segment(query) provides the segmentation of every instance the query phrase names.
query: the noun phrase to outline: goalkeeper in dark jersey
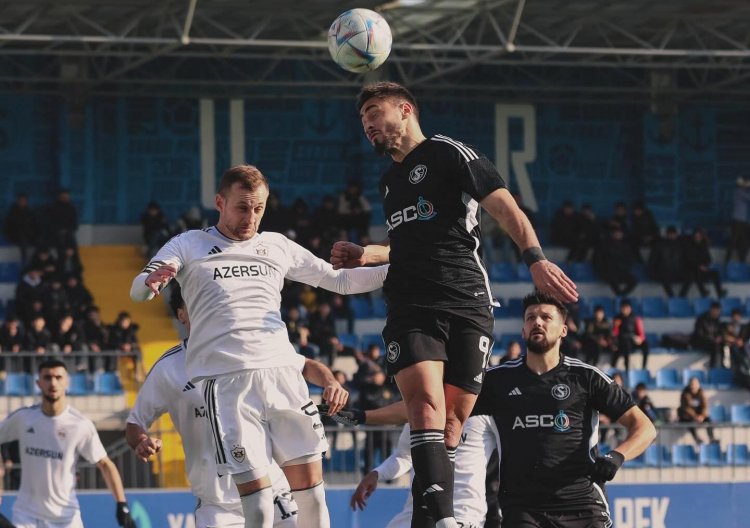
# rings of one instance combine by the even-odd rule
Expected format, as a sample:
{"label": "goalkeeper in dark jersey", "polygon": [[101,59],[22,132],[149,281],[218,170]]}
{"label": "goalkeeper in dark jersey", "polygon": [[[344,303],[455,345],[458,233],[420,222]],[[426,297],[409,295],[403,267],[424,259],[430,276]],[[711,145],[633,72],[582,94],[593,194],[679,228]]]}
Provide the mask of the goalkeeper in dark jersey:
{"label": "goalkeeper in dark jersey", "polygon": [[394,375],[406,404],[411,433],[411,447],[415,476],[414,482],[415,518],[422,512],[422,499],[432,520],[414,521],[413,526],[457,527],[452,508],[453,469],[451,465],[464,423],[468,417],[479,393],[492,347],[493,301],[488,275],[481,259],[479,222],[480,206],[494,217],[520,248],[536,287],[570,303],[578,299],[575,285],[558,267],[546,259],[528,219],[515,202],[498,171],[487,158],[471,146],[439,134],[427,138],[420,129],[417,104],[411,93],[399,84],[385,82],[363,87],[356,104],[368,139],[378,153],[390,155],[394,162],[380,180],[389,241],[364,247],[341,241],[333,246],[331,260],[335,268],[392,263],[383,288],[388,306],[387,322],[383,332],[389,375]]}

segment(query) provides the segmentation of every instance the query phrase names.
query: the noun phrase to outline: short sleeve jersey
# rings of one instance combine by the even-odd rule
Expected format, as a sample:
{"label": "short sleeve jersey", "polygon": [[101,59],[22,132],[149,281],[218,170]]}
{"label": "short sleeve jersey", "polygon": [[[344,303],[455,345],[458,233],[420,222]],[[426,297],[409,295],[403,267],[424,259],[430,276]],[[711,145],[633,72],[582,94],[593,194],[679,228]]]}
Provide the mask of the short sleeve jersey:
{"label": "short sleeve jersey", "polygon": [[24,516],[57,523],[72,520],[79,510],[79,505],[75,490],[76,484],[76,465],[79,455],[91,463],[96,463],[108,456],[92,421],[75,409],[68,407],[58,416],[48,416],[43,413],[40,404],[17,410],[0,423],[0,443],[19,440],[20,460],[23,471],[19,493],[13,509]]}
{"label": "short sleeve jersey", "polygon": [[389,306],[408,305],[436,308],[455,308],[490,305],[493,301],[486,269],[481,259],[480,240],[480,201],[496,190],[507,186],[491,162],[474,148],[442,135],[435,135],[417,146],[400,162],[394,162],[381,179],[380,187],[390,244],[390,269],[383,287]]}
{"label": "short sleeve jersey", "polygon": [[203,230],[191,230],[174,237],[159,250],[144,270],[148,274],[164,264],[172,264],[177,270],[177,275],[191,320],[191,332],[185,370],[193,381],[258,368],[271,368],[283,366],[300,366],[300,357],[289,341],[287,330],[280,313],[281,295],[285,277],[317,287],[325,276],[333,272],[331,265],[281,234],[263,231],[248,240],[240,241],[225,237],[214,226]]}
{"label": "short sleeve jersey", "polygon": [[579,360],[563,356],[557,367],[541,375],[534,374],[526,365],[525,356],[488,370],[483,387],[472,414],[493,416],[498,429],[501,448],[500,507],[514,506],[541,511],[558,511],[575,510],[592,505],[592,501],[603,500],[600,491],[595,489],[589,476],[597,452],[599,411],[616,420],[635,404],[627,393],[600,370]]}

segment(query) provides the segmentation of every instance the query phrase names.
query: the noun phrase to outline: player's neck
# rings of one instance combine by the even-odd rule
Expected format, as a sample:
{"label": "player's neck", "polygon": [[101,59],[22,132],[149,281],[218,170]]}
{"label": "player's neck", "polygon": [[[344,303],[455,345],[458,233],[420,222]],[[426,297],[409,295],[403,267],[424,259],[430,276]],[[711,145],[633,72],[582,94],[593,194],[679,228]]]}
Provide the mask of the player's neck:
{"label": "player's neck", "polygon": [[559,349],[555,348],[555,349],[550,350],[543,354],[538,354],[531,352],[527,352],[526,357],[526,363],[528,368],[533,372],[539,375],[546,373],[555,368],[561,362],[561,357]]}
{"label": "player's neck", "polygon": [[395,151],[390,154],[393,160],[397,162],[402,162],[408,154],[416,148],[421,143],[427,139],[420,130],[415,132],[408,133],[402,137],[398,146],[396,147]]}
{"label": "player's neck", "polygon": [[47,416],[53,417],[62,414],[66,407],[65,401],[63,399],[59,399],[54,402],[50,402],[44,399],[43,398],[41,408],[43,413]]}

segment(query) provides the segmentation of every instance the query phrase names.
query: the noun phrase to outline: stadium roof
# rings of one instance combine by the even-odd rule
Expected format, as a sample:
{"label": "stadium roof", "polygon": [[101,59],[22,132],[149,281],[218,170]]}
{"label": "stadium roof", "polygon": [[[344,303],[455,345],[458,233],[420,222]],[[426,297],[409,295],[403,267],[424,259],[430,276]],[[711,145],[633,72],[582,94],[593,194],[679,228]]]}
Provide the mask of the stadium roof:
{"label": "stadium roof", "polygon": [[340,70],[329,58],[325,37],[328,26],[339,13],[354,6],[375,9],[385,16],[394,32],[394,49],[385,66],[368,76],[403,81],[421,95],[480,99],[637,101],[646,102],[662,96],[677,100],[748,100],[750,94],[750,2],[743,0],[360,0],[355,3],[333,0],[3,0],[0,4],[0,91],[9,92],[61,93],[85,97],[92,94],[195,95],[258,97],[349,97],[366,78]]}

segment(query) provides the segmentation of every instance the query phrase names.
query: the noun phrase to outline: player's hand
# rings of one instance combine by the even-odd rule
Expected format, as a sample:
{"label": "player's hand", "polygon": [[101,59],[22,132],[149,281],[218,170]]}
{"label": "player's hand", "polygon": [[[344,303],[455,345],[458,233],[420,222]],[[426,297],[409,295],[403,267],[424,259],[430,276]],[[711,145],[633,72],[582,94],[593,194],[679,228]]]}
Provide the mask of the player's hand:
{"label": "player's hand", "polygon": [[132,518],[130,514],[130,510],[126,502],[117,502],[116,515],[118,526],[126,528],[138,528],[135,522]]}
{"label": "player's hand", "polygon": [[345,241],[336,241],[331,250],[331,256],[330,261],[334,269],[351,268],[360,267],[366,265],[366,260],[364,256],[364,248],[356,244]]}
{"label": "player's hand", "polygon": [[148,461],[150,457],[154,455],[160,451],[162,447],[162,443],[161,439],[152,437],[145,437],[135,448],[135,453],[138,458],[144,462]]}
{"label": "player's hand", "polygon": [[601,483],[607,482],[613,479],[624,461],[624,456],[617,451],[613,450],[606,454],[607,455],[597,457],[591,472],[592,479],[594,482]]}
{"label": "player's hand", "polygon": [[349,393],[346,389],[344,389],[338,382],[334,381],[325,388],[321,398],[329,405],[328,415],[333,415],[342,410],[348,401]]}
{"label": "player's hand", "polygon": [[351,426],[357,426],[361,424],[365,424],[366,416],[364,411],[357,409],[340,410],[334,414],[329,414],[329,405],[325,403],[317,406],[318,410],[322,414],[328,415],[333,421],[342,425]]}
{"label": "player's hand", "polygon": [[352,510],[356,511],[358,507],[360,510],[364,511],[367,501],[377,488],[378,482],[378,475],[377,471],[370,471],[361,481],[355,490],[351,498],[350,503]]}
{"label": "player's hand", "polygon": [[559,266],[548,260],[541,260],[532,264],[529,269],[534,284],[537,290],[551,295],[564,303],[573,303],[578,301],[578,294],[576,285],[562,270]]}
{"label": "player's hand", "polygon": [[172,265],[166,264],[161,266],[148,275],[145,281],[146,286],[156,295],[159,295],[160,291],[176,276],[177,272],[176,268]]}

